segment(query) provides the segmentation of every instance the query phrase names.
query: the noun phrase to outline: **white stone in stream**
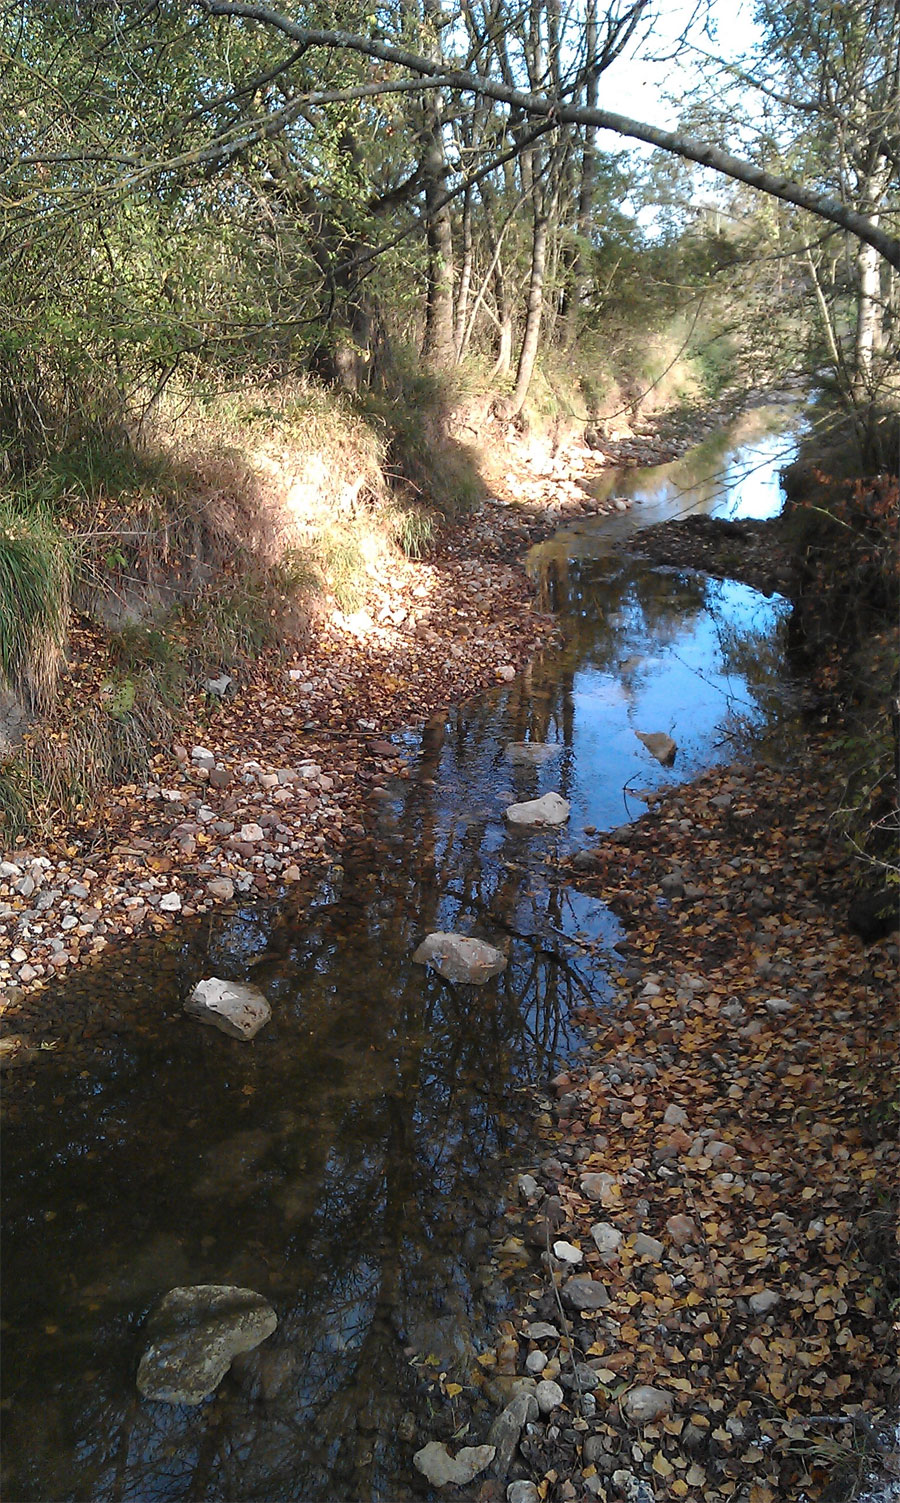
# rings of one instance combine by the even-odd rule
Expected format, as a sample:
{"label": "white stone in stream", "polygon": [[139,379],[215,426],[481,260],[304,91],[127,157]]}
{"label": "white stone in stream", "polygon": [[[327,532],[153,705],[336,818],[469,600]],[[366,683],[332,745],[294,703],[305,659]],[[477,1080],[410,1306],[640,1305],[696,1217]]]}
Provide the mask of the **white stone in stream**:
{"label": "white stone in stream", "polygon": [[182,903],[180,895],[176,892],[169,892],[161,897],[159,903],[160,910],[167,912],[177,912],[181,910]]}
{"label": "white stone in stream", "polygon": [[228,901],[234,897],[234,883],[229,877],[218,877],[210,880],[207,884],[207,891],[209,895],[219,900]]}
{"label": "white stone in stream", "polygon": [[447,980],[460,983],[481,984],[502,972],[507,966],[507,957],[494,947],[481,940],[452,933],[434,932],[426,937],[414,953],[412,959],[416,963],[430,966]]}
{"label": "white stone in stream", "polygon": [[505,749],[506,758],[514,765],[535,766],[541,765],[554,759],[561,754],[564,749],[563,743],[521,742],[509,742]]}
{"label": "white stone in stream", "polygon": [[448,1485],[465,1486],[490,1465],[495,1455],[495,1447],[491,1445],[482,1445],[475,1447],[463,1447],[455,1457],[451,1457],[444,1443],[432,1441],[414,1455],[414,1465],[426,1478],[433,1487],[440,1488]]}
{"label": "white stone in stream", "polygon": [[664,766],[671,766],[674,762],[677,751],[677,745],[672,738],[665,733],[660,732],[650,733],[635,732],[636,736],[645,746],[652,756]]}
{"label": "white stone in stream", "polygon": [[151,1341],[141,1357],[136,1384],[143,1397],[166,1403],[196,1405],[216,1389],[238,1353],[250,1351],[259,1346],[276,1328],[277,1316],[269,1303],[253,1290],[231,1286],[203,1285],[173,1288],[150,1315],[145,1332]]}
{"label": "white stone in stream", "polygon": [[213,1026],[230,1036],[242,1040],[251,1040],[270,1019],[272,1010],[262,992],[253,986],[215,978],[209,978],[198,983],[184,1004],[184,1012],[201,1022]]}
{"label": "white stone in stream", "polygon": [[538,799],[512,804],[505,810],[505,817],[509,823],[518,826],[529,826],[540,827],[561,825],[568,820],[570,812],[570,803],[558,793],[551,792]]}

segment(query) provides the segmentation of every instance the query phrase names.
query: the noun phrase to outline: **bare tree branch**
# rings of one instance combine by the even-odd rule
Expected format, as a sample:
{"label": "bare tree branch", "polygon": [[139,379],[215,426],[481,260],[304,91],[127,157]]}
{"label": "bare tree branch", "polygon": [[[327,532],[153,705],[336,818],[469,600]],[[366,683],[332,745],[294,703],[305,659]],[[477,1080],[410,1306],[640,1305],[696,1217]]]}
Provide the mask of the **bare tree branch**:
{"label": "bare tree branch", "polygon": [[442,88],[481,95],[520,111],[524,116],[608,130],[687,159],[832,222],[873,247],[893,266],[900,269],[900,242],[869,217],[824,194],[734,156],[718,147],[637,121],[615,112],[566,103],[564,99],[524,92],[498,80],[452,67],[388,43],[339,30],[306,28],[268,7],[237,0],[194,0],[208,16],[253,22],[274,29],[298,45],[334,51],[349,51],[439,82]]}

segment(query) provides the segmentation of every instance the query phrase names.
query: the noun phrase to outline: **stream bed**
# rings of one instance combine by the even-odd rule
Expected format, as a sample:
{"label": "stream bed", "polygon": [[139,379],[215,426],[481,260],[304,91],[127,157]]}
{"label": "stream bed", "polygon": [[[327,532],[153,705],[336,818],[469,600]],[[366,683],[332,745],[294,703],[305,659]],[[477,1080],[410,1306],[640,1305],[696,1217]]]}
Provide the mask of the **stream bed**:
{"label": "stream bed", "polygon": [[[639,527],[696,509],[719,515],[772,516],[780,505],[777,473],[793,455],[791,414],[780,409],[696,449],[674,466],[610,477],[609,493],[634,498],[632,511],[560,532],[528,560],[540,602],[558,612],[565,641],[512,682],[453,711],[443,726],[406,741],[412,767],[371,813],[377,859],[345,859],[305,901],[247,905],[137,945],[66,982],[65,993],[114,1011],[117,1031],[83,1070],[51,1055],[11,1106],[4,1134],[4,1493],[11,1500],[165,1503],[180,1499],[394,1503],[428,1494],[412,1467],[412,1451],[430,1438],[427,1399],[417,1366],[460,1375],[513,1299],[491,1254],[510,1173],[527,1162],[535,1086],[582,1044],[570,1016],[584,998],[612,995],[607,975],[624,932],[609,909],[574,892],[556,875],[559,859],[645,811],[647,798],[760,739],[777,738],[792,716],[792,687],[782,659],[788,602],[688,570],[653,566],[640,556]],[[134,1382],[146,1315],[171,1286],[202,1283],[249,1285],[272,1303],[280,1320],[274,1336],[197,1409],[141,1400]],[[180,1010],[186,991],[208,974],[253,980],[272,1002],[273,1020],[250,1047],[194,1025]],[[417,943],[434,928],[475,933],[508,951],[507,971],[482,988],[455,986],[410,961]],[[571,822],[561,832],[511,833],[502,820],[506,805],[556,789],[572,802]],[[558,742],[558,754],[538,768],[512,764],[507,742]],[[634,732],[667,731],[679,746],[673,768],[659,766]]]}

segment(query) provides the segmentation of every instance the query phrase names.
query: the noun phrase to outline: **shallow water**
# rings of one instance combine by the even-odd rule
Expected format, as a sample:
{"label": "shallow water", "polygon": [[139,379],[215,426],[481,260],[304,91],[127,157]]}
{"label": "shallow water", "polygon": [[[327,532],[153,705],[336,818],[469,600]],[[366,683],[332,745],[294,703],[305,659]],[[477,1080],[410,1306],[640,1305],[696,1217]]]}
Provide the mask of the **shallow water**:
{"label": "shallow water", "polygon": [[[559,610],[566,641],[513,682],[455,711],[443,727],[409,740],[412,768],[371,816],[376,855],[344,862],[308,901],[248,907],[129,951],[67,983],[73,1009],[116,1003],[119,1035],[78,1071],[52,1055],[11,1110],[5,1133],[4,1492],[10,1500],[398,1500],[424,1492],[413,1480],[411,1452],[432,1434],[419,1365],[459,1373],[509,1299],[491,1252],[492,1228],[510,1165],[527,1161],[533,1084],[579,1044],[569,1016],[586,995],[602,998],[620,925],[610,912],[554,879],[557,858],[645,810],[639,794],[681,780],[780,723],[791,702],[779,648],[788,606],[745,587],[624,557],[620,540],[638,523],[684,510],[686,486],[714,463],[729,483],[743,457],[771,501],[772,476],[791,444],[779,431],[696,452],[663,475],[626,477],[643,499],[632,515],[559,535],[531,556],[538,596]],[[240,1382],[232,1375],[196,1410],[141,1401],[133,1384],[146,1314],[170,1286],[206,1282],[248,1284],[273,1302],[280,1326]],[[208,973],[253,979],[271,998],[274,1020],[249,1047],[192,1024],[180,1012],[186,989]],[[508,970],[485,988],[454,987],[410,962],[416,943],[433,928],[462,928],[508,948]],[[502,821],[506,804],[556,788],[572,801],[572,822],[562,833],[510,834]],[[537,770],[511,765],[503,750],[510,739],[560,742],[560,756]],[[668,730],[680,747],[672,770],[658,766],[634,732]],[[699,507],[719,511],[734,499],[703,486]],[[771,444],[765,463],[747,444]]]}

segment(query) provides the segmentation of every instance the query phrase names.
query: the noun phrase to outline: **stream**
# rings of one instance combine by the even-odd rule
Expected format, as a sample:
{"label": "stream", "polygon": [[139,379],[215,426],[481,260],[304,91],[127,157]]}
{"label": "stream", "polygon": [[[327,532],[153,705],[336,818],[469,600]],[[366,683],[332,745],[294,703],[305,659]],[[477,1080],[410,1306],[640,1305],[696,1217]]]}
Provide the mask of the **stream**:
{"label": "stream", "polygon": [[[558,860],[646,811],[646,798],[759,741],[774,743],[792,719],[792,687],[782,659],[788,602],[688,570],[653,566],[640,555],[640,527],[694,510],[725,516],[773,516],[782,504],[777,476],[796,448],[797,412],[786,405],[758,411],[669,467],[610,476],[597,492],[633,498],[630,512],[581,522],[533,550],[528,563],[541,604],[558,612],[565,641],[519,676],[406,741],[413,766],[372,812],[378,862],[345,859],[308,900],[246,906],[135,946],[65,982],[65,992],[114,1009],[117,1034],[85,1071],[51,1055],[23,1091],[4,1131],[4,1495],[11,1500],[159,1503],[189,1499],[395,1503],[429,1494],[410,1457],[433,1434],[420,1368],[461,1376],[515,1296],[494,1256],[510,1174],[528,1164],[535,1086],[585,1042],[570,1018],[585,996],[612,996],[608,976],[623,929],[611,912],[557,878]],[[272,1301],[280,1324],[264,1347],[197,1409],[141,1400],[134,1384],[147,1313],[173,1285],[244,1284]],[[184,1019],[180,1005],[192,984],[210,973],[254,981],[272,1002],[273,1020],[250,1047]],[[509,951],[507,971],[482,988],[455,986],[410,962],[417,943],[434,928],[474,933]],[[506,805],[556,789],[572,802],[571,822],[561,832],[511,833],[502,820]],[[537,768],[510,763],[508,741],[559,742],[559,756]],[[665,730],[679,744],[674,768],[660,767],[634,733]]]}

